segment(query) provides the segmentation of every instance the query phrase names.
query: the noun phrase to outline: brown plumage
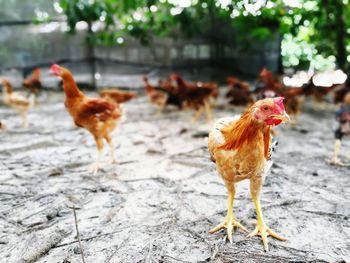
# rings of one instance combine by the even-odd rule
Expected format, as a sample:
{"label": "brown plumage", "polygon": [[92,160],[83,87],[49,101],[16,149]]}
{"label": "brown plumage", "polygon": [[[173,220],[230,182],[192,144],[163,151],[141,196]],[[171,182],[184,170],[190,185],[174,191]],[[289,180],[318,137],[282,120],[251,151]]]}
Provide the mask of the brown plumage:
{"label": "brown plumage", "polygon": [[85,96],[83,92],[78,87],[71,72],[67,69],[54,64],[50,70],[54,75],[61,77],[63,81],[63,87],[65,94],[65,101],[64,103],[75,124],[79,127],[85,128],[93,135],[96,142],[98,152],[97,159],[92,168],[92,172],[96,174],[99,167],[100,158],[103,148],[103,139],[105,139],[110,146],[111,156],[111,161],[115,162],[114,153],[114,146],[112,140],[111,133],[116,127],[119,120],[121,119],[122,113],[120,106],[116,103],[112,103],[104,99],[98,98],[92,98]]}
{"label": "brown plumage", "polygon": [[211,106],[212,101],[218,97],[219,93],[217,84],[210,82],[204,83],[206,82],[199,82],[189,83],[184,80],[181,76],[176,74],[172,74],[170,78],[175,81],[176,81],[178,89],[179,96],[185,107],[193,109],[197,111],[193,119],[195,121],[200,117],[201,113],[205,110],[207,114],[207,120],[209,121],[212,119]]}
{"label": "brown plumage", "polygon": [[231,76],[226,79],[226,82],[229,86],[230,87],[226,95],[226,97],[230,99],[229,103],[238,106],[243,105],[245,106],[254,103],[254,100],[252,96],[251,97],[250,87],[248,83],[240,80],[239,79],[232,76]]}
{"label": "brown plumage", "polygon": [[112,102],[119,103],[124,103],[131,100],[137,96],[136,92],[126,91],[124,91],[116,89],[106,89],[99,91],[99,93],[100,97],[104,98]]}
{"label": "brown plumage", "polygon": [[41,80],[41,69],[39,68],[35,68],[32,72],[27,78],[23,80],[22,85],[26,88],[32,93],[37,94],[42,87]]}

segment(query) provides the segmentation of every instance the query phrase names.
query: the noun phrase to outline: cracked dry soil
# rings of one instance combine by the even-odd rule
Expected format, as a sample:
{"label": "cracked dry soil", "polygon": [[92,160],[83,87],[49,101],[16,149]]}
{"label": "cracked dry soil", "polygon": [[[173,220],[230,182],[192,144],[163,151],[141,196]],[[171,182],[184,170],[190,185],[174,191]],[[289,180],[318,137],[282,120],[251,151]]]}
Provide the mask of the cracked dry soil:
{"label": "cracked dry soil", "polygon": [[[288,239],[285,243],[269,238],[270,252],[264,253],[261,240],[257,237],[246,239],[243,232],[235,231],[232,245],[225,240],[225,231],[213,234],[208,233],[209,229],[223,220],[226,213],[226,189],[209,157],[204,136],[211,126],[200,122],[192,125],[190,112],[169,111],[160,115],[155,115],[155,110],[142,95],[137,99],[124,105],[126,118],[117,129],[113,136],[116,146],[117,164],[107,165],[95,176],[88,173],[88,167],[95,157],[95,143],[86,130],[75,127],[63,104],[63,93],[44,92],[39,99],[40,104],[29,113],[29,129],[19,128],[20,120],[13,110],[1,105],[0,116],[6,123],[8,129],[0,132],[0,262],[81,262],[80,250],[77,242],[72,206],[76,207],[79,228],[86,262],[314,262],[349,262],[350,252],[350,178],[349,167],[334,167],[326,164],[325,160],[331,153],[333,142],[332,124],[333,120],[332,110],[308,111],[302,114],[299,126],[295,129],[285,126],[278,128],[279,145],[274,157],[274,165],[264,184],[261,198],[264,216],[268,225]],[[238,184],[234,210],[238,219],[251,231],[254,227],[255,213],[248,189],[248,180]],[[241,112],[243,108],[228,108],[225,102],[219,102],[214,117],[228,116]],[[347,153],[348,141],[344,139],[343,152]],[[108,150],[106,146],[104,160],[108,161]]]}

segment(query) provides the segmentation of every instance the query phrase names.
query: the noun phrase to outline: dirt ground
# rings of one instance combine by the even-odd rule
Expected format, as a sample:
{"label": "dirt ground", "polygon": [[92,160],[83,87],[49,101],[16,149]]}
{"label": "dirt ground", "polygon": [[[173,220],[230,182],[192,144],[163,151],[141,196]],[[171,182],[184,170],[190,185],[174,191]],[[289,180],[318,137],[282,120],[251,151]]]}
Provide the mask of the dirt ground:
{"label": "dirt ground", "polygon": [[[86,262],[221,262],[350,262],[350,176],[349,167],[334,167],[326,164],[325,159],[329,157],[333,146],[333,109],[317,110],[308,109],[301,117],[299,126],[295,129],[285,126],[278,129],[279,143],[271,173],[266,179],[261,198],[265,220],[270,227],[289,239],[283,243],[269,237],[270,253],[264,253],[261,238],[246,239],[246,234],[238,230],[233,234],[234,244],[227,243],[225,231],[213,234],[208,233],[209,229],[222,221],[226,213],[226,189],[208,155],[205,138],[210,126],[202,120],[196,124],[191,123],[191,112],[168,111],[158,116],[144,95],[124,106],[126,118],[114,134],[118,164],[108,164],[108,151],[106,146],[104,159],[106,164],[96,177],[87,171],[95,156],[95,145],[92,137],[84,130],[75,127],[63,104],[63,93],[46,92],[39,97],[40,104],[29,113],[29,129],[19,128],[20,120],[13,110],[1,105],[0,115],[8,127],[0,133],[0,262],[66,262],[82,262],[76,231],[73,211],[75,207]],[[254,228],[255,212],[248,190],[248,180],[238,184],[234,210],[237,217],[251,232]],[[241,112],[242,108],[226,107],[224,101],[220,101],[215,111],[215,117],[229,116]],[[350,143],[344,138],[343,160],[349,152]]]}

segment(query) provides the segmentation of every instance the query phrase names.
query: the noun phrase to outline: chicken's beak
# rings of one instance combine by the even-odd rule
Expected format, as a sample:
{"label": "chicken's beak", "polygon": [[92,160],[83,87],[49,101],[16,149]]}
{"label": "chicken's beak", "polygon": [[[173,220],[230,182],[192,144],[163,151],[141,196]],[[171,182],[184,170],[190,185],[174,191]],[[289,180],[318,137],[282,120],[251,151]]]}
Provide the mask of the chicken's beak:
{"label": "chicken's beak", "polygon": [[288,123],[290,121],[290,117],[289,116],[286,112],[285,110],[283,113],[279,115],[276,115],[275,114],[274,119],[279,120],[283,121],[281,122],[284,123]]}

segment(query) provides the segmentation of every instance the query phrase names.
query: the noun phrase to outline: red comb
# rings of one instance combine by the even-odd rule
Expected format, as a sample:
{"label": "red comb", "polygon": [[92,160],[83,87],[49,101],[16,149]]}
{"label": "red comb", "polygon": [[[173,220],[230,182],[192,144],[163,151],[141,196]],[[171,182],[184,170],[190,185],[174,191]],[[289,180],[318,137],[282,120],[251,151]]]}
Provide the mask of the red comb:
{"label": "red comb", "polygon": [[282,110],[286,109],[284,107],[283,100],[286,98],[282,97],[277,97],[273,98],[275,104]]}

